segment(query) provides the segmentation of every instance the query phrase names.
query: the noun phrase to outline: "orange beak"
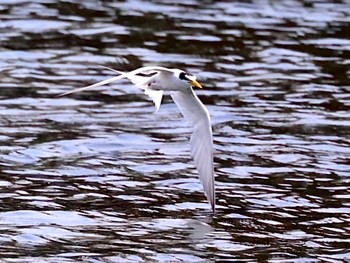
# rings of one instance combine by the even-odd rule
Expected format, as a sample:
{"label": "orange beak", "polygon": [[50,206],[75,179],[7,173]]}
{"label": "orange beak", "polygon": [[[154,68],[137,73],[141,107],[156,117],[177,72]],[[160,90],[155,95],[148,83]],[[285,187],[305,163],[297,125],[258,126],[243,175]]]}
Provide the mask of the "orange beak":
{"label": "orange beak", "polygon": [[195,80],[192,80],[188,82],[190,83],[190,84],[195,87],[202,88],[201,84]]}

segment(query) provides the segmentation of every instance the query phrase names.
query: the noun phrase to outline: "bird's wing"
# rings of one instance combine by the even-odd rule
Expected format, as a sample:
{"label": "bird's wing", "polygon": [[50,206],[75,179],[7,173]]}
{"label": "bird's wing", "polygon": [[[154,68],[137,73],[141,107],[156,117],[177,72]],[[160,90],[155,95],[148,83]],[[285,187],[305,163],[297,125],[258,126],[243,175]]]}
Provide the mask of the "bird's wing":
{"label": "bird's wing", "polygon": [[213,211],[215,211],[215,189],[214,180],[213,157],[213,146],[212,133],[209,113],[203,104],[195,94],[192,88],[185,91],[174,91],[170,93],[172,98],[179,108],[182,114],[193,126],[193,133],[190,140],[191,146],[191,152],[196,166],[199,173],[199,178],[203,185],[204,191],[207,198],[212,207]]}
{"label": "bird's wing", "polygon": [[[156,90],[149,88],[149,85],[153,80],[159,71],[149,70],[143,72],[150,72],[149,74],[137,75],[131,75],[127,77],[134,85],[142,89],[146,95],[147,95],[152,99],[154,103],[156,108],[155,113],[159,110],[161,103],[163,94],[163,90]],[[125,74],[127,73],[121,71],[110,68],[109,67],[101,66],[102,67],[109,70],[119,74]]]}
{"label": "bird's wing", "polygon": [[125,73],[122,74],[118,76],[107,79],[91,85],[84,87],[75,89],[71,91],[69,91],[59,95],[57,96],[59,97],[78,92],[86,90],[92,88],[102,86],[121,79],[126,78],[145,72],[153,71],[162,72],[172,73],[173,71],[169,69],[163,67],[155,66],[148,66],[146,67],[142,67],[132,71]]}

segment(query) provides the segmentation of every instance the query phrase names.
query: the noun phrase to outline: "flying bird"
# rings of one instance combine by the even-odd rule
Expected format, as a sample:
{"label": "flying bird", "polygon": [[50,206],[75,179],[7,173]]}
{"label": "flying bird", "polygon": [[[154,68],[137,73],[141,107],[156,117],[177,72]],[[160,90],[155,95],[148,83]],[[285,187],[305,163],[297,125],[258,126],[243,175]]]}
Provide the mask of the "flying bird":
{"label": "flying bird", "polygon": [[121,75],[113,77],[91,85],[63,93],[58,96],[63,96],[92,88],[101,86],[125,78],[129,79],[134,85],[142,89],[153,101],[157,110],[159,109],[164,91],[170,91],[170,95],[184,117],[189,122],[193,129],[193,132],[190,139],[191,149],[191,154],[199,174],[199,178],[203,186],[204,192],[207,199],[210,204],[213,211],[215,211],[215,190],[214,179],[213,156],[213,145],[212,132],[209,112],[194,92],[192,87],[201,88],[203,87],[197,82],[196,77],[180,69],[173,69],[157,66],[148,66],[139,68],[129,72],[124,72],[106,67],[102,67]]}

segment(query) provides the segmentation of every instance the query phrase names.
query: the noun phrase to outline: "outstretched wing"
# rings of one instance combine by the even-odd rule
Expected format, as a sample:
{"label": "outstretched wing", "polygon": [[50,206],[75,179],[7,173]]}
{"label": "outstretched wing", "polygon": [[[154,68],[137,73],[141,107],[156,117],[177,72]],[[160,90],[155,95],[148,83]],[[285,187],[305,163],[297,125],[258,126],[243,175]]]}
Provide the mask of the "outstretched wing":
{"label": "outstretched wing", "polygon": [[[155,113],[159,110],[161,103],[163,94],[163,90],[156,90],[149,88],[150,85],[156,76],[159,72],[160,71],[148,70],[143,72],[147,72],[147,74],[143,73],[140,74],[140,73],[133,75],[128,76],[127,78],[136,86],[142,89],[146,95],[147,95],[152,99],[154,103],[156,108]],[[127,73],[121,71],[110,68],[109,67],[101,66],[102,67],[109,70],[119,74],[125,74]]]}
{"label": "outstretched wing", "polygon": [[93,88],[105,85],[118,80],[125,78],[129,78],[133,76],[141,73],[150,71],[165,72],[172,72],[171,70],[163,67],[155,66],[150,66],[146,67],[142,67],[138,69],[134,70],[130,72],[124,73],[118,76],[110,78],[94,84],[84,87],[75,89],[71,91],[66,92],[62,94],[58,95],[58,97],[64,96],[70,94],[71,94]]}
{"label": "outstretched wing", "polygon": [[214,212],[215,210],[215,189],[214,180],[213,157],[213,145],[212,132],[209,113],[203,104],[195,94],[192,88],[185,91],[174,91],[170,93],[172,98],[179,108],[182,114],[193,126],[193,133],[190,140],[192,157],[199,173],[199,178],[203,186],[205,194]]}

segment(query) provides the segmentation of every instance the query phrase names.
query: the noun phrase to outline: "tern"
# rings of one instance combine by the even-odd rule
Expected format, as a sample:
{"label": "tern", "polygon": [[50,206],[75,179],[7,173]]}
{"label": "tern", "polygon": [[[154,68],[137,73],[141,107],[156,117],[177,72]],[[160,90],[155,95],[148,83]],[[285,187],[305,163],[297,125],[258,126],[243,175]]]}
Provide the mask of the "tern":
{"label": "tern", "polygon": [[179,69],[173,69],[157,66],[145,66],[129,72],[125,72],[106,67],[103,68],[110,70],[119,75],[88,86],[72,90],[64,93],[58,96],[63,96],[92,88],[101,86],[125,78],[129,79],[133,84],[143,90],[145,94],[149,96],[153,101],[157,112],[160,107],[164,91],[169,91],[172,98],[175,103],[184,117],[193,128],[193,132],[190,138],[191,152],[194,162],[199,174],[199,178],[203,186],[205,195],[213,211],[215,211],[215,191],[214,176],[213,153],[213,143],[211,123],[209,112],[194,92],[192,87],[202,88],[201,84],[197,81],[195,76]]}

